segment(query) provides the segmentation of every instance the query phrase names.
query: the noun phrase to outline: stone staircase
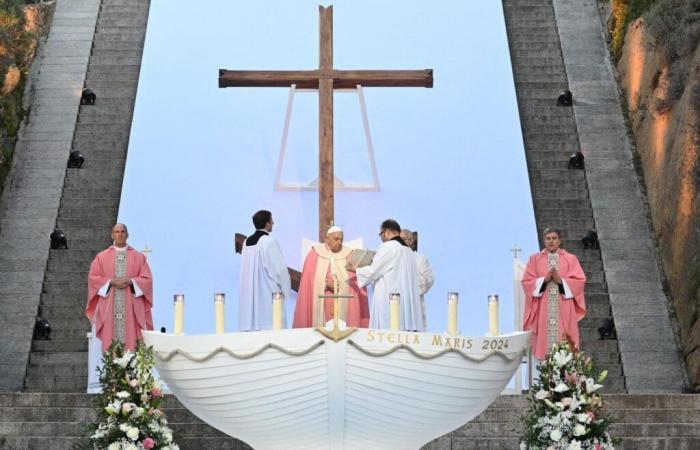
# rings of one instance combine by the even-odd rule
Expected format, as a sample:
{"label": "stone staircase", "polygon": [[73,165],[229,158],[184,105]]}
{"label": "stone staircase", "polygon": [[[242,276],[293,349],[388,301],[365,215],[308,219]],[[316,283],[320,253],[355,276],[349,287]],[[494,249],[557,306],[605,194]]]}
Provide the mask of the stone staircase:
{"label": "stone staircase", "polygon": [[[85,435],[85,425],[96,419],[92,396],[85,394],[26,394],[0,394],[0,447],[15,450],[32,450],[36,449],[69,450]],[[618,450],[688,450],[700,448],[700,396],[682,395],[610,395],[605,398],[609,411],[618,418],[612,433],[623,440]],[[423,450],[478,450],[517,449],[520,430],[520,416],[528,406],[524,396],[502,396],[475,420],[425,446]],[[172,427],[178,435],[177,441],[182,450],[221,449],[236,450],[251,449],[247,445],[216,430],[203,423],[180,405],[173,397],[167,396],[162,406]]]}
{"label": "stone staircase", "polygon": [[91,327],[84,315],[87,275],[91,261],[97,253],[110,245],[110,228],[116,222],[121,190],[150,2],[146,0],[102,0],[89,62],[85,85],[97,94],[96,104],[80,107],[71,150],[79,150],[85,157],[85,162],[81,169],[67,169],[56,224],[67,236],[69,249],[51,249],[44,279],[38,315],[49,320],[52,327],[51,340],[33,340],[24,387],[27,392],[85,392],[87,384],[87,333]]}
{"label": "stone staircase", "polygon": [[580,150],[574,111],[569,107],[557,107],[556,102],[560,90],[568,89],[568,82],[560,45],[554,10],[551,0],[504,0],[503,5],[524,143],[537,227],[539,235],[547,226],[562,230],[563,247],[578,257],[587,275],[586,298],[588,309],[587,315],[580,323],[582,349],[592,356],[599,367],[609,370],[608,392],[625,392],[624,374],[617,340],[599,340],[598,329],[606,318],[611,317],[610,301],[600,249],[584,249],[581,240],[587,230],[595,228],[585,171],[567,169],[569,156]]}

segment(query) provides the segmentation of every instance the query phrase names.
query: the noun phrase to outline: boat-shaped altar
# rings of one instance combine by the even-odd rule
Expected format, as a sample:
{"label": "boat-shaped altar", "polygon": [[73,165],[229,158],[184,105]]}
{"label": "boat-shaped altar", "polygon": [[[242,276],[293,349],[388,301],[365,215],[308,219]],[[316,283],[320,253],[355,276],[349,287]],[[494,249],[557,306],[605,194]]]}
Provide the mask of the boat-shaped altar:
{"label": "boat-shaped altar", "polygon": [[342,332],[309,328],[200,335],[175,335],[152,332],[144,332],[145,343],[154,348],[159,374],[179,400],[199,418],[222,431],[243,440],[257,450],[274,449],[384,449],[415,449],[471,420],[485,409],[502,391],[518,368],[528,344],[528,333],[521,332],[493,337],[476,337],[442,334],[365,329]]}

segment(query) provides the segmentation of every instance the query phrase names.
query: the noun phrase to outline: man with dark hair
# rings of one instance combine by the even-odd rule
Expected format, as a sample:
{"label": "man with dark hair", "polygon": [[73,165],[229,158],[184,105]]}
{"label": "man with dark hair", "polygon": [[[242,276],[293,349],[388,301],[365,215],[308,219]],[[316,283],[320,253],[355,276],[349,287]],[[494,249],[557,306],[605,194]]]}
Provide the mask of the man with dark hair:
{"label": "man with dark hair", "polygon": [[[272,294],[280,291],[287,299],[290,294],[290,276],[279,244],[275,238],[270,235],[274,224],[271,212],[266,210],[260,210],[254,214],[252,218],[257,231],[245,240],[242,252],[239,305],[239,331],[246,331],[272,329]],[[286,326],[283,307],[283,314],[282,323]]]}
{"label": "man with dark hair", "polygon": [[390,313],[389,302],[391,294],[396,293],[400,294],[400,329],[410,331],[423,331],[424,327],[418,283],[418,272],[416,260],[411,249],[400,236],[401,226],[394,220],[388,219],[381,223],[379,235],[382,241],[370,265],[361,268],[353,267],[357,275],[357,280],[360,287],[364,287],[371,283],[374,283],[373,299],[370,311],[370,328],[381,329],[386,329],[390,327]]}
{"label": "man with dark hair", "polygon": [[272,222],[272,215],[270,211],[264,210],[260,210],[255,213],[252,218],[254,226],[258,230],[265,229],[269,224],[271,232]]}
{"label": "man with dark hair", "polygon": [[401,228],[397,221],[396,221],[392,219],[388,219],[384,221],[383,221],[380,227],[381,230],[386,230],[394,232],[396,232],[397,236],[401,232]]}
{"label": "man with dark hair", "polygon": [[568,341],[575,349],[579,349],[579,335],[578,322],[586,315],[586,306],[584,297],[585,275],[576,256],[561,249],[560,231],[547,227],[543,232],[544,249],[530,257],[521,282],[526,296],[523,326],[523,330],[533,332],[531,337],[533,353],[539,360],[543,359],[553,344],[557,344],[564,340]]}

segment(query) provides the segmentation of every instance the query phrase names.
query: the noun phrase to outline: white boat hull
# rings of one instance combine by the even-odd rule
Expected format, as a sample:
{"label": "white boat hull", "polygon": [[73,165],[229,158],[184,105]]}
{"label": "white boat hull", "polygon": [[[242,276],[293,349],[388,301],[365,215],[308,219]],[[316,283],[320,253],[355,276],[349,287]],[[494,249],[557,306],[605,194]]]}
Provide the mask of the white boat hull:
{"label": "white boat hull", "polygon": [[286,330],[187,336],[145,332],[145,342],[156,351],[156,365],[161,376],[178,399],[199,418],[222,431],[246,442],[257,450],[275,449],[390,450],[415,449],[471,420],[496,399],[518,368],[528,343],[528,333],[518,333],[496,337],[454,337],[443,334],[397,332],[361,329],[337,342],[313,329],[290,329]]}

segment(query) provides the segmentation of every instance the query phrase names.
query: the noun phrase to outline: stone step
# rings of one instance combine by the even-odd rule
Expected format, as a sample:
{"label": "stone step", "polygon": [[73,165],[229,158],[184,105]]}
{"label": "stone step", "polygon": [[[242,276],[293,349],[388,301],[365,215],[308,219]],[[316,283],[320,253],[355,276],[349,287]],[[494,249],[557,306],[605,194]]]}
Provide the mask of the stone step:
{"label": "stone step", "polygon": [[[54,392],[77,393],[85,393],[87,386],[87,376],[82,376],[74,375],[66,377],[49,376],[43,377],[37,375],[33,372],[28,371],[27,377],[25,379],[25,392]],[[86,373],[86,367],[78,373]],[[52,449],[54,448],[52,442]]]}
{"label": "stone step", "polygon": [[130,126],[132,121],[132,117],[126,114],[96,113],[91,114],[86,112],[79,115],[79,124],[98,124],[102,125],[119,124]]}
{"label": "stone step", "polygon": [[549,58],[553,61],[562,58],[560,49],[553,48],[546,50],[540,50],[518,49],[510,49],[510,55],[512,60],[517,61],[523,58],[529,58],[533,57],[540,58]]}
{"label": "stone step", "polygon": [[[58,296],[51,296],[45,293],[41,298],[39,315],[47,317],[64,316],[69,316],[76,317],[84,315],[84,311],[86,302],[86,297],[81,295],[69,296],[64,295]],[[86,271],[84,275],[88,275]]]}
{"label": "stone step", "polygon": [[533,198],[538,199],[588,199],[588,194],[587,190],[570,190],[558,188],[550,188],[546,189],[543,188],[533,191]]}
{"label": "stone step", "polygon": [[[77,329],[90,329],[90,324],[86,316],[83,313],[79,315],[65,316],[54,316],[48,317],[50,320],[52,331],[62,330]],[[84,282],[86,285],[87,281],[84,276]]]}
{"label": "stone step", "polygon": [[75,340],[36,340],[32,341],[31,352],[88,352],[88,339],[77,339]]}
{"label": "stone step", "polygon": [[29,364],[40,365],[50,365],[54,367],[67,366],[74,366],[76,365],[87,366],[87,353],[63,352],[59,353],[38,353],[32,354]]}
{"label": "stone step", "polygon": [[99,17],[98,22],[99,26],[103,27],[114,28],[132,28],[130,29],[142,27],[147,24],[147,17],[133,17],[129,18],[106,16],[102,14]]}
{"label": "stone step", "polygon": [[108,40],[103,39],[99,40],[95,40],[92,45],[92,49],[105,49],[124,50],[139,49],[143,49],[143,42],[140,40],[126,41]]}
{"label": "stone step", "polygon": [[103,140],[96,142],[90,139],[80,139],[73,142],[72,150],[78,150],[82,152],[97,151],[102,152],[101,158],[102,157],[111,151],[117,154],[125,155],[128,148],[128,139],[122,138],[121,139]]}
{"label": "stone step", "polygon": [[49,256],[49,264],[54,263],[61,264],[76,261],[85,261],[89,262],[93,260],[97,252],[105,249],[110,243],[109,241],[108,244],[103,247],[97,247],[98,250],[72,249],[56,251],[52,251]]}
{"label": "stone step", "polygon": [[91,330],[90,326],[82,330],[76,329],[60,329],[52,330],[51,335],[51,339],[60,341],[86,339],[86,333]]}
{"label": "stone step", "polygon": [[[544,207],[535,207],[535,212],[538,216],[545,217],[553,217],[558,215],[570,219],[592,219],[593,215],[592,207],[583,205],[578,207],[575,207],[580,205],[573,204],[574,207],[564,208],[559,207],[554,200],[553,204],[549,204]],[[560,204],[565,202],[563,199]]]}
{"label": "stone step", "polygon": [[111,205],[99,206],[87,209],[82,207],[73,207],[73,205],[66,205],[60,209],[58,216],[58,220],[71,220],[82,219],[101,218],[99,219],[112,218],[116,220],[118,212],[118,207]]}
{"label": "stone step", "polygon": [[560,150],[558,145],[554,145],[553,148],[549,146],[545,147],[546,143],[540,144],[536,143],[536,138],[529,138],[526,144],[526,147],[534,146],[538,149],[528,149],[526,156],[528,164],[532,161],[540,161],[544,160],[565,162],[567,165],[570,158],[577,149],[577,148],[572,145],[573,151],[570,153]]}

